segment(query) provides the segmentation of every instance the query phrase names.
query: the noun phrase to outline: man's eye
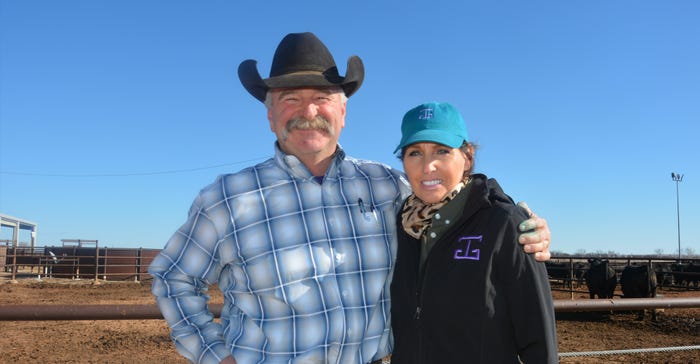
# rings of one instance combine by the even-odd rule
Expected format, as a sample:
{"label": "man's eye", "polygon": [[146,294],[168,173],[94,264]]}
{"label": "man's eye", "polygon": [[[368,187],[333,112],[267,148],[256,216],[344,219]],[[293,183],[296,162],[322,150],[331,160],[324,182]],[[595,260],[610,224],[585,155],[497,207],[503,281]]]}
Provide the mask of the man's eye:
{"label": "man's eye", "polygon": [[408,152],[408,156],[419,156],[420,154],[420,152],[413,150],[415,151],[410,151]]}
{"label": "man's eye", "polygon": [[437,152],[437,154],[450,154],[451,152],[451,150],[447,149],[439,149]]}

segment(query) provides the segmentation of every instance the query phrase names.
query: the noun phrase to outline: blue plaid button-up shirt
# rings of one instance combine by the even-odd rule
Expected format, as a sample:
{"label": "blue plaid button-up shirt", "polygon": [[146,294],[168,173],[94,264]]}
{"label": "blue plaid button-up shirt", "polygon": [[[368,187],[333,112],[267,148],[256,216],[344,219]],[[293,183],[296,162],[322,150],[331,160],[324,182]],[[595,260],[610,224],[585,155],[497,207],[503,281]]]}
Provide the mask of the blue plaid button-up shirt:
{"label": "blue plaid button-up shirt", "polygon": [[[172,237],[150,266],[149,273],[153,275],[153,292],[162,313],[172,330],[172,337],[179,352],[195,363],[216,363],[231,353],[239,363],[366,363],[391,353],[389,286],[396,250],[396,214],[410,187],[402,173],[383,164],[347,158],[340,147],[321,183],[296,157],[284,154],[277,146],[274,158],[236,173],[223,175],[202,190],[193,203],[187,221]],[[220,324],[216,322],[207,308],[207,286],[217,283],[225,298]]]}

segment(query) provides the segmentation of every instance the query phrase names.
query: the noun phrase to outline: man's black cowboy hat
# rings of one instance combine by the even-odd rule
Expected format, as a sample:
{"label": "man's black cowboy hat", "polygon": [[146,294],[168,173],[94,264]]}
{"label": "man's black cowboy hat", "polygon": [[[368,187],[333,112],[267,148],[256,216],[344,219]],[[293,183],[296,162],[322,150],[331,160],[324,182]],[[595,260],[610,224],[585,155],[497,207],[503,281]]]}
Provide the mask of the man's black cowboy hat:
{"label": "man's black cowboy hat", "polygon": [[338,86],[344,90],[346,96],[350,96],[360,88],[364,78],[364,65],[358,56],[349,56],[345,78],[340,76],[334,60],[328,49],[313,33],[306,33],[291,33],[284,37],[278,46],[275,52],[269,78],[262,79],[257,69],[256,61],[251,59],[243,61],[239,66],[238,73],[241,82],[248,92],[260,101],[264,103],[267,91],[274,88],[315,87]]}

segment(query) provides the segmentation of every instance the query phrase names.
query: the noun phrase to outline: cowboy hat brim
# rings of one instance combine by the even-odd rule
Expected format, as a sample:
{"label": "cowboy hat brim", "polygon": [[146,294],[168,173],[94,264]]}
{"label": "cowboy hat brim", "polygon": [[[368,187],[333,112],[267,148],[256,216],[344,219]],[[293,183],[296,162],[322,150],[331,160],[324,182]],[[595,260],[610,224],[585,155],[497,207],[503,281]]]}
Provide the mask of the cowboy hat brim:
{"label": "cowboy hat brim", "polygon": [[257,68],[257,61],[251,59],[243,61],[239,66],[238,71],[239,79],[246,90],[254,97],[263,103],[267,93],[270,89],[281,88],[316,87],[325,87],[338,86],[342,88],[346,96],[349,97],[357,91],[363,82],[364,76],[364,64],[358,56],[351,56],[348,60],[346,73],[345,77],[339,77],[337,73],[337,69],[333,69],[334,72],[305,71],[293,72],[265,79],[262,79]]}

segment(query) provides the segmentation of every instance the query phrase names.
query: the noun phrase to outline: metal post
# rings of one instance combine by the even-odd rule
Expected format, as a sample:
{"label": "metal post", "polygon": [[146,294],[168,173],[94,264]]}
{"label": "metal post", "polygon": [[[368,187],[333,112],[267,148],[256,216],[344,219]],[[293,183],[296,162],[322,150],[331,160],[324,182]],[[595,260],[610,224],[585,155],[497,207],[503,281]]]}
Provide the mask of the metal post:
{"label": "metal post", "polygon": [[95,267],[94,282],[96,283],[98,282],[99,274],[99,247],[97,239],[95,242]]}
{"label": "metal post", "polygon": [[17,223],[13,229],[13,261],[12,276],[11,280],[12,282],[16,282],[16,276],[18,272],[17,259],[17,251],[19,244],[19,237],[18,237],[20,225],[18,221]]}
{"label": "metal post", "polygon": [[681,249],[680,226],[680,220],[679,197],[679,182],[681,182],[683,178],[683,175],[675,173],[672,172],[672,180],[676,182],[676,186],[677,208],[677,223],[678,245],[678,261],[680,264],[681,260]]}

